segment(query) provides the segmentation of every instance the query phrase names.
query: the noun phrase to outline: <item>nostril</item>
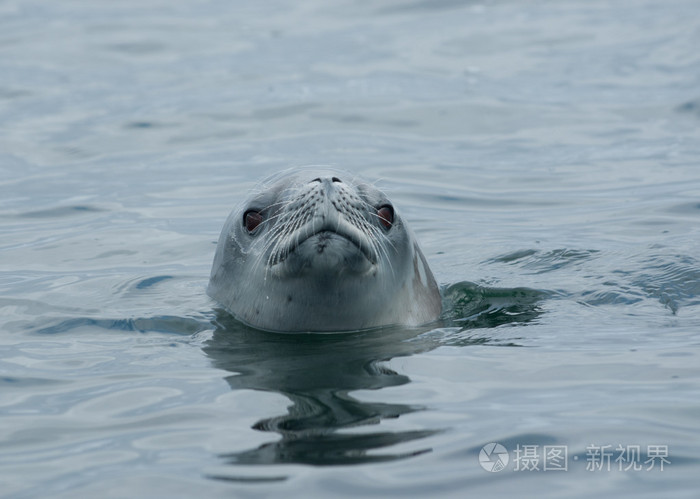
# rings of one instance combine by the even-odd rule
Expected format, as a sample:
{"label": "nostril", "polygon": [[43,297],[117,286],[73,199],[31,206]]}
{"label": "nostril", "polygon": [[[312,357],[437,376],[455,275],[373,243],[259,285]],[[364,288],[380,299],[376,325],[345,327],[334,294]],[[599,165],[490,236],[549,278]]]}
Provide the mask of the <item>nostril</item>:
{"label": "nostril", "polygon": [[332,182],[342,183],[342,182],[339,178],[334,176],[333,178],[332,176]]}
{"label": "nostril", "polygon": [[311,181],[309,182],[311,183],[316,182],[320,183],[322,182],[320,178],[316,178]]}

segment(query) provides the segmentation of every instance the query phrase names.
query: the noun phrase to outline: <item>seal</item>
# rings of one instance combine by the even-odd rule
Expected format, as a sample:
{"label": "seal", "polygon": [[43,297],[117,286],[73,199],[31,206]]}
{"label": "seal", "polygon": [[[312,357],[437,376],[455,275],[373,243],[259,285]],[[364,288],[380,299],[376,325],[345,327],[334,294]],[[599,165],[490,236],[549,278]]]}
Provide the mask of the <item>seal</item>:
{"label": "seal", "polygon": [[419,326],[436,320],[441,315],[441,297],[434,277],[411,231],[386,195],[368,183],[334,170],[295,170],[274,177],[240,207],[231,212],[219,237],[207,293],[239,320],[258,329],[292,332],[321,332],[358,330],[391,325]]}

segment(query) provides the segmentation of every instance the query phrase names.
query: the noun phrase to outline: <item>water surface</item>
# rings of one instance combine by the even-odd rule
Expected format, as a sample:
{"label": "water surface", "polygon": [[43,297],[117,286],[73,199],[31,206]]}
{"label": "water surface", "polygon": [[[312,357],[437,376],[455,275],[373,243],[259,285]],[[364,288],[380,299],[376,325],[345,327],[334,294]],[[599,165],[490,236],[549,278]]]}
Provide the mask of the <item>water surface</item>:
{"label": "water surface", "polygon": [[[589,495],[696,497],[700,442],[700,169],[700,7],[694,0],[593,2],[440,1],[326,2],[48,2],[0,2],[0,488],[7,497],[115,497],[348,496]],[[261,178],[287,167],[312,164],[334,165],[369,179],[386,191],[414,230],[442,288],[447,311],[440,324],[416,329],[395,328],[340,335],[282,335],[255,331],[236,322],[205,295],[215,244],[227,214]],[[481,448],[499,442],[510,454],[504,471],[486,472],[479,462]],[[544,470],[544,447],[567,450],[567,470]]]}

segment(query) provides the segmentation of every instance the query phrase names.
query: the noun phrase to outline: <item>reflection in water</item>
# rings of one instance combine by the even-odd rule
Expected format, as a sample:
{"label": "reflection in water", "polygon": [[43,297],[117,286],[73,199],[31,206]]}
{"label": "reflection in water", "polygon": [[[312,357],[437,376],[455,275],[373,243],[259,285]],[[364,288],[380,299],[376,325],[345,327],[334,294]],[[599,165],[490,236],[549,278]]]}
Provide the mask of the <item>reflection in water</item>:
{"label": "reflection in water", "polygon": [[431,348],[430,342],[404,341],[419,335],[420,330],[386,329],[354,333],[322,334],[284,334],[263,332],[246,327],[222,311],[217,318],[217,328],[205,351],[213,359],[215,366],[237,373],[226,378],[232,389],[244,388],[282,393],[293,402],[286,415],[260,420],[254,427],[259,430],[277,432],[282,436],[281,440],[245,452],[223,456],[229,463],[246,464],[298,463],[320,465],[346,464],[390,460],[407,456],[403,454],[380,454],[368,455],[368,451],[428,436],[436,431],[379,432],[356,434],[337,431],[361,425],[378,424],[382,419],[398,417],[422,409],[413,405],[358,401],[349,393],[355,390],[375,389],[406,384],[409,378],[382,366],[381,362],[395,357],[409,355]]}
{"label": "reflection in water", "polygon": [[[399,459],[430,451],[429,446],[407,453],[374,452],[397,444],[427,437],[443,429],[393,432],[387,431],[364,432],[340,431],[358,426],[377,425],[385,418],[396,418],[423,408],[417,405],[360,401],[350,394],[357,390],[373,390],[410,383],[410,379],[385,367],[382,363],[396,357],[408,356],[427,351],[446,343],[464,345],[485,343],[483,334],[472,340],[464,336],[465,328],[480,328],[534,320],[540,313],[536,303],[543,295],[531,290],[498,290],[462,283],[445,289],[446,306],[450,306],[440,329],[448,335],[425,334],[435,328],[390,328],[352,333],[322,334],[285,334],[265,332],[246,327],[222,310],[217,313],[214,335],[203,349],[217,367],[235,373],[225,379],[233,389],[253,389],[283,394],[292,401],[287,414],[263,419],[254,425],[254,429],[279,433],[282,439],[253,449],[221,456],[228,464],[268,464],[295,463],[319,465],[334,465],[363,463]],[[452,330],[459,335],[459,342],[451,341],[448,334]]]}

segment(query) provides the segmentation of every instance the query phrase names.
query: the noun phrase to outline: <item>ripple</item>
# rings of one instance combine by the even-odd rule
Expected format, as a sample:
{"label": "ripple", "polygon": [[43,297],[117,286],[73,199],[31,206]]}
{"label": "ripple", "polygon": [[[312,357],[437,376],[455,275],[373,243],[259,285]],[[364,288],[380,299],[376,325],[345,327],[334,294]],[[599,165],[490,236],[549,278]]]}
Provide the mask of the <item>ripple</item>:
{"label": "ripple", "polygon": [[687,256],[678,255],[670,261],[668,256],[652,256],[644,262],[645,271],[641,273],[633,279],[632,284],[636,286],[649,296],[657,299],[675,315],[682,306],[696,305],[700,304],[700,266],[696,260]]}
{"label": "ripple", "polygon": [[484,287],[467,281],[450,285],[443,289],[444,318],[467,329],[480,328],[491,328],[507,324],[513,325],[530,323],[538,318],[542,313],[540,302],[550,296],[549,292],[522,287],[514,288],[500,288]]}
{"label": "ripple", "polygon": [[71,206],[65,206],[33,211],[24,212],[17,215],[17,217],[24,218],[58,218],[67,217],[91,213],[103,212],[105,210],[101,208],[89,205],[75,205]]}
{"label": "ripple", "polygon": [[676,111],[680,113],[693,115],[700,118],[700,98],[695,100],[691,100],[684,103],[676,107]]}
{"label": "ripple", "polygon": [[[210,327],[210,323],[192,318],[171,316],[107,319],[84,317],[79,317],[62,320],[50,325],[37,328],[35,333],[49,335],[67,333],[83,327],[93,327],[114,331],[151,332],[159,332],[172,333],[180,335],[193,335]],[[35,326],[29,328],[34,330]]]}
{"label": "ripple", "polygon": [[563,248],[544,252],[539,250],[529,249],[520,250],[497,257],[487,261],[486,263],[505,263],[515,265],[527,270],[531,270],[538,274],[545,273],[580,264],[595,257],[599,250],[584,250]]}
{"label": "ripple", "polygon": [[[572,293],[579,296],[581,303],[592,306],[605,306],[610,305],[629,306],[654,300],[670,311],[673,315],[677,315],[682,308],[700,304],[700,266],[698,261],[689,256],[680,254],[672,255],[651,254],[653,255],[627,255],[626,259],[631,268],[619,268],[601,273],[591,273],[585,277],[595,282],[592,288],[578,293]],[[620,313],[630,313],[628,309],[620,309]]]}
{"label": "ripple", "polygon": [[167,48],[164,44],[156,42],[146,41],[135,41],[133,42],[124,42],[105,46],[106,49],[112,51],[132,55],[150,55],[156,53],[162,52]]}
{"label": "ripple", "polygon": [[345,434],[331,433],[324,435],[312,435],[296,434],[292,437],[284,438],[280,441],[263,445],[258,448],[238,453],[226,454],[219,456],[228,464],[244,464],[248,465],[292,463],[325,466],[377,463],[404,459],[431,452],[429,448],[400,453],[368,454],[371,450],[392,446],[431,436],[438,432],[431,430],[418,430],[399,432],[382,432],[358,434]]}
{"label": "ripple", "polygon": [[138,282],[136,286],[137,289],[145,289],[150,287],[160,282],[173,278],[173,276],[166,275],[162,276],[157,276],[149,278],[144,279]]}

